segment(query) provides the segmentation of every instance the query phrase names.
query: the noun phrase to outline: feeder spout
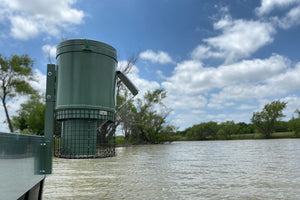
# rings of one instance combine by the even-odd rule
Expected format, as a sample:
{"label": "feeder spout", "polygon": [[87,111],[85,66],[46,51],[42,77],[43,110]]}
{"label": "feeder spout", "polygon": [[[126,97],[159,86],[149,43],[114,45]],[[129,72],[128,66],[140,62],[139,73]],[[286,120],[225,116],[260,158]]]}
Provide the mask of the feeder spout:
{"label": "feeder spout", "polygon": [[138,90],[134,85],[128,78],[127,76],[120,71],[116,71],[116,74],[118,77],[126,86],[135,97],[138,93]]}

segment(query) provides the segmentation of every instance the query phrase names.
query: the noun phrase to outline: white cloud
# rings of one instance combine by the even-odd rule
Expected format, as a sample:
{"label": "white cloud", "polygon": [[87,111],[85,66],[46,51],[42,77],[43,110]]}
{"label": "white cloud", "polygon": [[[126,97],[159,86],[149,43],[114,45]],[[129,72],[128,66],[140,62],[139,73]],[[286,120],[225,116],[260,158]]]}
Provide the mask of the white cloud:
{"label": "white cloud", "polygon": [[257,14],[261,15],[268,14],[273,10],[277,8],[281,8],[281,9],[285,8],[294,4],[296,4],[300,3],[300,1],[298,0],[262,0],[261,2],[261,6],[257,8],[256,9]]}
{"label": "white cloud", "polygon": [[[271,17],[269,17],[270,22],[271,22],[281,28],[286,29],[287,29],[300,24],[300,0],[262,0],[261,6],[257,8],[256,9],[256,13],[260,16],[267,16],[271,15]],[[272,11],[276,11],[279,10],[283,11],[283,16],[278,15],[274,16],[272,12]]]}
{"label": "white cloud", "polygon": [[[202,49],[207,56],[216,57],[220,57],[222,56],[226,59],[225,62],[228,63],[236,61],[239,59],[249,57],[253,53],[263,46],[272,42],[273,40],[272,36],[275,32],[275,30],[271,24],[266,22],[254,21],[248,21],[240,19],[238,20],[233,20],[229,17],[225,17],[220,20],[213,25],[216,30],[221,30],[222,34],[218,36],[205,39],[203,40],[208,44],[209,49]],[[197,57],[195,52],[192,57]]]}
{"label": "white cloud", "polygon": [[283,96],[293,92],[300,90],[300,81],[298,77],[300,77],[300,66],[299,64],[294,68],[288,68],[283,71],[282,72],[269,77],[265,77],[265,80],[256,81],[252,82],[247,82],[236,84],[230,84],[223,87],[220,92],[212,94],[210,101],[215,104],[220,106],[223,108],[224,103],[228,101],[247,102],[252,102],[256,100],[265,99],[270,99]]}
{"label": "white cloud", "polygon": [[[189,60],[191,61],[185,61],[181,63],[178,64],[175,68],[173,72],[174,74],[166,80],[167,81],[162,82],[162,86],[170,93],[175,93],[179,95],[192,94],[196,94],[206,88],[197,84],[204,80],[208,84],[209,80],[205,78],[207,77],[201,77],[201,73],[205,70],[203,67],[201,62],[193,60]],[[207,73],[210,73],[208,69]]]}
{"label": "white cloud", "polygon": [[287,105],[283,113],[286,115],[286,120],[288,120],[292,118],[294,115],[294,117],[298,117],[298,115],[294,113],[296,109],[299,109],[300,107],[300,97],[295,95],[290,95],[285,97],[284,98],[280,100],[288,103],[287,104]]}
{"label": "white cloud", "polygon": [[43,74],[40,70],[36,69],[33,76],[35,81],[30,81],[30,85],[42,95],[46,93],[46,75]]}
{"label": "white cloud", "polygon": [[167,78],[163,73],[161,70],[157,70],[156,73],[158,77],[158,78],[166,80],[164,79],[168,79]]}
{"label": "white cloud", "polygon": [[47,45],[43,45],[42,48],[42,49],[44,53],[47,57],[54,57],[55,59],[56,55],[56,46]]}
{"label": "white cloud", "polygon": [[228,84],[241,83],[246,82],[246,83],[254,81],[263,81],[275,75],[279,74],[289,67],[290,61],[286,58],[279,55],[275,54],[270,57],[266,59],[261,59],[243,60],[243,61],[228,65],[222,65],[216,69],[216,73],[220,77],[222,81],[221,85],[224,86]]}
{"label": "white cloud", "polygon": [[167,90],[168,91],[166,100],[164,101],[165,105],[167,105],[172,109],[181,109],[186,110],[197,109],[206,107],[207,103],[207,99],[203,95],[199,94],[191,96],[186,95],[182,95],[178,93],[172,93]]}
{"label": "white cloud", "polygon": [[193,60],[187,61],[180,63],[175,67],[173,76],[172,76],[162,83],[162,86],[168,90],[166,91],[174,92],[182,94],[196,94],[218,88],[223,88],[226,86],[234,85],[238,84],[264,81],[269,78],[275,75],[279,74],[287,69],[289,65],[289,61],[285,58],[279,55],[274,54],[270,58],[266,59],[262,59],[244,60],[240,62],[234,64],[226,65],[222,65],[217,68],[213,67],[204,67],[202,63],[198,61]]}
{"label": "white cloud", "polygon": [[300,24],[300,4],[299,6],[292,8],[285,16],[280,18],[281,17],[276,16],[271,18],[271,21],[273,21],[273,23],[278,25],[280,28],[287,29]]}
{"label": "white cloud", "polygon": [[225,53],[223,52],[213,51],[211,48],[211,47],[203,45],[199,45],[192,51],[191,56],[193,59],[200,60],[210,58],[223,58],[225,57]]}
{"label": "white cloud", "polygon": [[236,108],[239,110],[253,110],[257,107],[256,106],[244,104],[242,104]]}
{"label": "white cloud", "polygon": [[171,57],[165,52],[161,51],[158,51],[157,53],[151,50],[147,50],[145,51],[140,53],[139,57],[142,59],[149,60],[154,63],[162,63],[160,64],[172,63],[173,61]]}
{"label": "white cloud", "polygon": [[76,24],[80,24],[83,22],[84,12],[71,7],[77,2],[74,0],[42,0],[44,1],[36,0],[30,0],[26,1],[18,0],[0,0],[0,13],[5,16],[0,18],[2,22],[6,19],[9,21],[11,28],[10,32],[13,37],[17,39],[25,40],[33,38],[42,33],[47,34],[54,36],[58,36],[61,30],[67,28],[71,25]]}
{"label": "white cloud", "polygon": [[15,38],[20,39],[24,39],[33,38],[37,36],[39,32],[38,24],[34,21],[27,19],[24,18],[20,16],[10,17],[11,25],[12,23],[11,33]]}

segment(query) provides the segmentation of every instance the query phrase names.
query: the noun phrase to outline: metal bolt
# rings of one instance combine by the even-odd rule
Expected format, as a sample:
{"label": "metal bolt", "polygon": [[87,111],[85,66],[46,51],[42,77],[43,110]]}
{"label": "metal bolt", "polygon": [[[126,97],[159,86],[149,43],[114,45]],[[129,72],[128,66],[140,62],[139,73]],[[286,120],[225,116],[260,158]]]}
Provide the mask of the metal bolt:
{"label": "metal bolt", "polygon": [[51,99],[51,95],[47,95],[47,99]]}
{"label": "metal bolt", "polygon": [[48,76],[52,76],[52,72],[48,72]]}

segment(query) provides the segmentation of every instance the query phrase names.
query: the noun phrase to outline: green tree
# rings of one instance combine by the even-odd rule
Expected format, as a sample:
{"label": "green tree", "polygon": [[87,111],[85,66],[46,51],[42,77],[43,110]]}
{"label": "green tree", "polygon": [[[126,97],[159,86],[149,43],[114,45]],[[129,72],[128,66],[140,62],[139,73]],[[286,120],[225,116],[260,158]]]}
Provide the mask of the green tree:
{"label": "green tree", "polygon": [[193,126],[188,128],[183,131],[183,135],[186,136],[188,140],[196,140],[196,136],[195,127],[197,125],[193,125]]}
{"label": "green tree", "polygon": [[[166,124],[166,118],[170,112],[161,101],[166,97],[166,91],[159,89],[156,90],[151,92],[149,91],[145,94],[143,99],[138,99],[137,105],[136,109],[132,110],[133,112],[133,121],[131,125],[131,139],[139,143],[158,143],[166,141],[172,140],[170,136],[175,131],[175,127]],[[160,112],[158,112],[158,107],[160,107]]]}
{"label": "green tree", "polygon": [[245,134],[254,133],[254,128],[253,124],[248,124],[244,122],[240,122],[236,124],[239,126],[238,133],[239,134]]}
{"label": "green tree", "polygon": [[124,105],[119,109],[117,110],[116,119],[116,126],[121,126],[121,129],[124,135],[124,139],[127,140],[131,139],[130,138],[131,132],[132,123],[133,124],[135,119],[134,114],[138,113],[137,112],[137,109],[134,104],[133,99],[128,99],[127,94],[127,92],[125,92],[125,95],[118,95],[117,97],[117,101],[119,106]]}
{"label": "green tree", "polygon": [[269,104],[266,104],[261,112],[254,112],[251,120],[252,122],[255,126],[266,138],[270,138],[272,133],[275,131],[276,124],[281,117],[285,117],[284,116],[282,112],[284,108],[285,108],[287,103],[285,102],[281,102],[278,100],[279,101],[274,101]]}
{"label": "green tree", "polygon": [[227,121],[220,124],[220,125],[224,131],[226,135],[227,136],[231,136],[229,135],[237,134],[239,129],[239,125],[235,124],[234,121]]}
{"label": "green tree", "polygon": [[298,117],[296,118],[293,117],[289,122],[290,126],[290,129],[294,131],[296,135],[300,135],[300,109],[299,111],[298,109],[294,112],[298,114]]}
{"label": "green tree", "polygon": [[21,107],[18,111],[18,116],[13,116],[12,124],[16,130],[20,130],[21,133],[29,134],[33,134],[44,135],[44,130],[45,104],[41,101],[39,96],[32,96],[30,100],[23,104],[21,104]]}
{"label": "green tree", "polygon": [[33,61],[26,55],[19,56],[15,55],[9,58],[4,57],[4,59],[0,54],[0,86],[1,84],[0,93],[0,97],[6,116],[6,120],[8,124],[10,131],[12,132],[14,131],[12,123],[9,114],[7,106],[7,102],[11,101],[18,94],[24,95],[33,94],[36,92],[31,86],[29,82],[31,80],[33,80],[32,73]]}
{"label": "green tree", "polygon": [[186,135],[189,140],[200,140],[213,139],[217,137],[217,133],[219,129],[219,124],[218,126],[217,122],[209,121],[211,122],[205,122],[195,125],[192,127],[187,129],[186,131]]}
{"label": "green tree", "polygon": [[221,128],[217,131],[216,136],[217,134],[217,139],[223,139],[223,140],[227,139],[227,135],[225,131]]}
{"label": "green tree", "polygon": [[275,127],[275,132],[286,132],[290,131],[289,124],[289,122],[285,121],[278,121]]}

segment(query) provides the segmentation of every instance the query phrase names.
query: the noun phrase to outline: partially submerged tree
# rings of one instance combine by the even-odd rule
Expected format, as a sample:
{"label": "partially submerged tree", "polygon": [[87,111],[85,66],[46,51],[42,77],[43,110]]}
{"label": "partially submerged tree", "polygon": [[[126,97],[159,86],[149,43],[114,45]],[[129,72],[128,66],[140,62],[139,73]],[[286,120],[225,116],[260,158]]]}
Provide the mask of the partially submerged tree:
{"label": "partially submerged tree", "polygon": [[[161,101],[166,97],[166,90],[158,89],[153,91],[149,91],[145,94],[143,99],[138,99],[137,106],[133,115],[134,120],[131,126],[131,138],[135,141],[141,143],[158,143],[173,140],[170,136],[174,132],[176,128],[173,126],[167,125],[166,121],[166,117],[169,115],[170,111]],[[159,112],[158,107],[161,107]]]}
{"label": "partially submerged tree", "polygon": [[285,116],[282,112],[285,107],[286,107],[287,103],[285,102],[281,102],[278,100],[279,101],[274,101],[269,104],[266,104],[261,112],[254,112],[251,120],[252,122],[259,131],[267,138],[271,137],[271,134],[275,131],[275,127],[277,122],[280,118]]}
{"label": "partially submerged tree", "polygon": [[[120,126],[124,135],[127,140],[129,139],[130,129],[130,124],[132,124],[133,119],[132,112],[135,108],[135,107],[133,103],[133,99],[130,99],[130,95],[128,91],[120,79],[118,79],[116,83],[116,90],[117,104],[117,108],[119,108],[116,113],[116,121],[115,123],[116,127]],[[119,66],[118,70],[122,71],[123,74],[129,74],[138,59],[138,56],[132,55],[124,65]]]}
{"label": "partially submerged tree", "polygon": [[133,99],[128,99],[128,92],[125,92],[124,96],[119,94],[117,97],[118,105],[123,107],[119,109],[118,108],[116,115],[116,126],[120,126],[126,140],[129,140],[130,138],[131,130],[131,126],[134,122],[134,113],[136,113],[137,112],[134,103]]}
{"label": "partially submerged tree", "polygon": [[[166,118],[170,112],[162,102],[162,101],[166,96],[166,91],[160,89],[152,91],[147,92],[142,99],[132,99],[130,94],[126,88],[120,80],[117,80],[116,87],[117,105],[118,109],[116,115],[116,121],[115,125],[121,127],[121,129],[124,134],[125,140],[130,140],[134,143],[158,143],[171,140],[170,135],[175,131],[175,127],[166,124]],[[129,74],[136,63],[139,57],[133,54],[123,66],[119,66],[119,70],[124,74]],[[158,107],[163,110],[158,111]]]}
{"label": "partially submerged tree", "polygon": [[31,87],[29,81],[33,79],[32,73],[33,61],[27,56],[29,55],[24,55],[20,56],[14,55],[8,59],[8,58],[4,57],[4,59],[0,54],[0,99],[4,109],[6,115],[6,119],[11,133],[14,129],[9,114],[8,108],[6,104],[14,98],[19,94],[24,95],[33,94],[37,92]]}

